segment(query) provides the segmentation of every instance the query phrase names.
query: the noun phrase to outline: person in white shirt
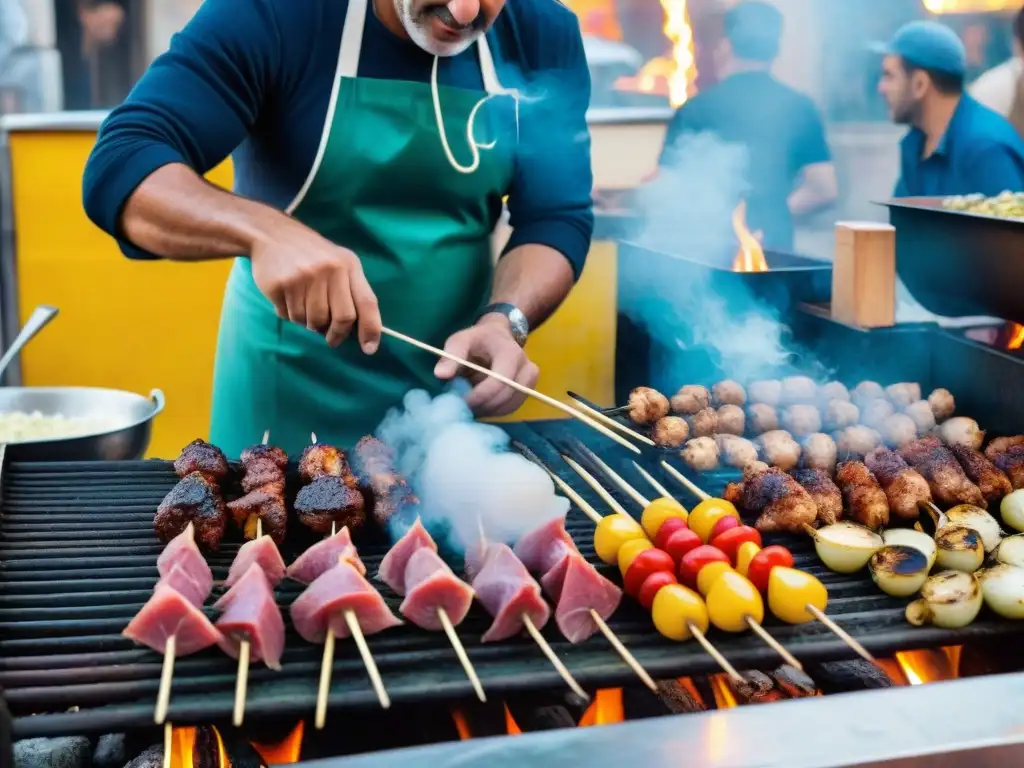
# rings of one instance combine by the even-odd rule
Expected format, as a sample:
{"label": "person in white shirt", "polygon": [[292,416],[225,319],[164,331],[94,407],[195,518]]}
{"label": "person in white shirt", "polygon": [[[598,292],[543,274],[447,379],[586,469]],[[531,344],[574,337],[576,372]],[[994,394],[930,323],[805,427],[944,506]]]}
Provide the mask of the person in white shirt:
{"label": "person in white shirt", "polygon": [[989,70],[983,74],[969,86],[969,93],[976,100],[1010,120],[1024,137],[1024,8],[1016,16],[1013,23],[1014,39],[1014,55],[1007,61]]}

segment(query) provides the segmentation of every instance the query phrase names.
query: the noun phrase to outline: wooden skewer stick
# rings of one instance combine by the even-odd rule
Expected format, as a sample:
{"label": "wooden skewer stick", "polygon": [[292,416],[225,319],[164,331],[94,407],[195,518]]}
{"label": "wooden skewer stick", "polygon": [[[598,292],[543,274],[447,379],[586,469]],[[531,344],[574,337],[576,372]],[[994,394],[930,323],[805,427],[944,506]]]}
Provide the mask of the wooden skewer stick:
{"label": "wooden skewer stick", "polygon": [[563,458],[566,462],[602,499],[615,513],[631,517],[628,513],[593,476],[569,457],[563,455]]}
{"label": "wooden skewer stick", "polygon": [[325,724],[328,693],[330,686],[335,647],[335,637],[333,631],[328,629],[325,639],[318,690],[315,714],[315,726],[317,730],[322,730]]}
{"label": "wooden skewer stick", "polygon": [[579,398],[575,394],[570,392],[569,395],[574,399],[576,407],[600,422],[620,431],[649,446],[656,447],[657,445],[653,440],[633,429],[609,417],[612,414],[618,413],[622,411],[628,411],[631,406],[625,406],[607,411],[603,411],[596,409],[585,403],[581,402]]}
{"label": "wooden skewer stick", "polygon": [[624,661],[653,693],[658,693],[658,689],[656,684],[649,674],[621,641],[596,610],[590,609],[590,616],[602,633]]}
{"label": "wooden skewer stick", "polygon": [[691,622],[687,625],[690,632],[703,648],[715,661],[735,682],[740,683],[744,682],[743,678],[731,664],[710,642],[701,630]]}
{"label": "wooden skewer stick", "polygon": [[173,748],[173,725],[168,722],[164,724],[164,745],[163,768],[173,768],[172,764]]}
{"label": "wooden skewer stick", "polygon": [[853,650],[864,659],[871,663],[876,663],[876,660],[870,652],[866,649],[844,629],[835,622],[816,606],[809,604],[805,607],[819,621],[835,634],[842,640]]}
{"label": "wooden skewer stick", "polygon": [[590,518],[595,524],[599,523],[603,517],[570,486],[556,474],[546,467],[544,468],[552,478],[555,484],[562,492],[568,498]]}
{"label": "wooden skewer stick", "polygon": [[670,492],[638,463],[634,461],[633,464],[638,473],[650,484],[661,497],[670,499],[674,498]]}
{"label": "wooden skewer stick", "polygon": [[480,702],[486,703],[486,696],[475,669],[446,611],[442,608],[438,608],[438,616],[445,632]]}
{"label": "wooden skewer stick", "polygon": [[589,700],[589,695],[585,692],[559,658],[528,615],[523,614],[522,619],[524,626],[559,674],[573,692],[585,701]]}
{"label": "wooden skewer stick", "polygon": [[787,664],[792,666],[803,672],[802,664],[780,643],[770,634],[755,620],[751,617],[747,615],[746,622],[749,628],[762,639],[765,643],[779,654]]}
{"label": "wooden skewer stick", "polygon": [[600,470],[606,474],[617,486],[634,500],[639,505],[644,508],[650,505],[651,501],[638,492],[633,486],[628,483],[600,458],[588,450],[590,460],[594,462]]}
{"label": "wooden skewer stick", "polygon": [[703,500],[707,500],[713,498],[693,483],[681,472],[667,462],[662,460],[661,464],[668,474],[694,495]]}
{"label": "wooden skewer stick", "polygon": [[527,387],[498,373],[394,330],[383,326],[382,333],[407,343],[438,356],[455,362],[464,367],[495,379],[515,390],[559,410],[589,426],[636,454],[641,454],[640,449],[612,430],[580,411],[549,396]]}
{"label": "wooden skewer stick", "polygon": [[166,642],[162,670],[154,718],[156,724],[161,725],[165,723],[168,711],[171,685],[175,660],[176,646],[176,635],[172,634]]}
{"label": "wooden skewer stick", "polygon": [[343,615],[349,630],[357,646],[382,708],[387,710],[391,705],[390,698],[385,689],[374,659],[369,649],[354,611],[346,610]]}

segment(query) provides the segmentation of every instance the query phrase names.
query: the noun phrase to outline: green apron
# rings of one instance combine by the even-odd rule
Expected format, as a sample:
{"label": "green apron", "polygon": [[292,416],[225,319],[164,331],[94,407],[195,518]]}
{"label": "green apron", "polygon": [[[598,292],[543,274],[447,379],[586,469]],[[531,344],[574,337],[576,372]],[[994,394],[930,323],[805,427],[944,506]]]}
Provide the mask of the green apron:
{"label": "green apron", "polygon": [[[459,172],[449,163],[442,145],[429,84],[356,77],[364,27],[370,11],[368,0],[350,0],[340,46],[338,71],[316,160],[289,213],[322,235],[356,253],[377,296],[384,324],[439,347],[453,333],[472,324],[489,295],[493,265],[490,238],[495,223],[492,213],[509,187],[513,170],[515,133],[504,118],[512,111],[490,108],[509,99],[490,100],[476,117],[474,135],[478,146],[494,142],[495,146],[481,153],[474,173]],[[435,357],[385,336],[377,354],[365,356],[353,335],[338,349],[330,349],[321,336],[277,316],[273,306],[255,287],[248,258],[235,261],[225,292],[214,375],[211,440],[233,457],[269,429],[274,443],[294,455],[308,444],[311,430],[323,441],[349,447],[376,428],[387,411],[414,387],[437,393],[443,386],[434,376]],[[453,155],[465,166],[471,151],[466,135],[467,122],[482,93],[442,86],[438,95]],[[476,44],[487,93],[502,93],[485,37]]]}

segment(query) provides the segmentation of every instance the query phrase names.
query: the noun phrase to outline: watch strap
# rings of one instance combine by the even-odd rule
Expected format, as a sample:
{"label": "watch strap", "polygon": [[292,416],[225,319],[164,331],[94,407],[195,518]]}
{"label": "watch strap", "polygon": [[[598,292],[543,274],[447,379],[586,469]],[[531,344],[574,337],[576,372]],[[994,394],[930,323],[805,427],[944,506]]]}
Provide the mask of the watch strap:
{"label": "watch strap", "polygon": [[500,314],[506,317],[509,321],[513,335],[520,346],[524,345],[529,331],[528,322],[524,313],[513,304],[505,302],[497,302],[486,306],[478,313],[477,320],[488,314]]}

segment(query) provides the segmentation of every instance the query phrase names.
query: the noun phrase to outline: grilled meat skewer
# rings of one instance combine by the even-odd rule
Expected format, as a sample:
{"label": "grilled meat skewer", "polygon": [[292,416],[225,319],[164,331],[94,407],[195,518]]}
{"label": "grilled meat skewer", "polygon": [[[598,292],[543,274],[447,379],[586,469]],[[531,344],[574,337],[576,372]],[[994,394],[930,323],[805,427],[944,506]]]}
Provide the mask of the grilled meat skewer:
{"label": "grilled meat skewer", "polygon": [[980,452],[964,445],[951,445],[949,448],[970,480],[975,483],[988,503],[996,504],[1013,490],[1010,480],[990,459]]}
{"label": "grilled meat skewer", "polygon": [[306,483],[297,494],[294,506],[297,517],[301,523],[317,533],[326,534],[346,526],[352,531],[358,530],[365,522],[365,500],[345,454],[340,448],[326,444],[314,443],[305,449],[299,463],[299,473]]}
{"label": "grilled meat skewer", "polygon": [[841,490],[848,509],[849,517],[867,527],[877,530],[889,523],[889,507],[886,495],[878,481],[865,464],[859,461],[848,461],[840,464],[836,476],[836,484]]}
{"label": "grilled meat skewer", "polygon": [[932,501],[932,497],[928,483],[921,474],[909,466],[899,453],[884,447],[879,447],[865,457],[865,465],[877,479],[885,493],[891,514],[903,519],[916,520],[919,515],[919,503]]}
{"label": "grilled meat skewer", "polygon": [[796,480],[807,492],[814,502],[817,509],[817,521],[822,525],[828,525],[838,522],[843,516],[843,499],[839,489],[832,480],[828,473],[820,469],[798,469],[791,473]]}
{"label": "grilled meat skewer", "polygon": [[986,449],[985,453],[988,458],[992,460],[996,467],[1006,473],[1014,489],[1024,489],[1024,434],[1011,437],[996,438]]}
{"label": "grilled meat skewer", "polygon": [[262,529],[280,547],[284,542],[287,525],[287,512],[285,504],[285,469],[287,465],[287,456],[283,450],[277,447],[261,444],[243,450],[241,457],[244,473],[241,484],[246,495],[227,504],[235,523],[242,531],[245,538],[256,539],[258,521],[262,520]]}
{"label": "grilled meat skewer", "polygon": [[174,468],[179,477],[183,478],[194,472],[198,472],[215,484],[220,482],[229,472],[228,462],[223,452],[217,447],[201,439],[197,439],[185,446],[179,456],[174,463]]}
{"label": "grilled meat skewer", "polygon": [[194,524],[196,538],[201,546],[211,551],[219,550],[227,522],[227,511],[219,488],[211,478],[198,470],[182,478],[163,499],[158,508],[154,520],[154,530],[162,542],[168,543],[185,530],[190,522]]}
{"label": "grilled meat skewer", "polygon": [[354,457],[359,477],[365,487],[369,488],[372,498],[372,513],[375,523],[382,528],[386,527],[391,518],[405,506],[418,504],[419,500],[413,493],[406,480],[397,473],[394,466],[395,459],[392,450],[379,440],[371,436],[365,436],[357,444],[354,450]]}
{"label": "grilled meat skewer", "polygon": [[953,453],[936,437],[930,436],[909,442],[899,450],[901,456],[928,481],[935,502],[945,508],[965,503],[987,508],[987,502],[978,487],[972,483],[964,472]]}
{"label": "grilled meat skewer", "polygon": [[798,533],[803,531],[803,526],[813,524],[818,514],[817,506],[806,490],[792,477],[776,467],[764,469],[757,467],[745,476],[743,483],[731,484],[726,488],[725,498],[747,510],[761,514],[755,525],[760,532],[785,532]]}

